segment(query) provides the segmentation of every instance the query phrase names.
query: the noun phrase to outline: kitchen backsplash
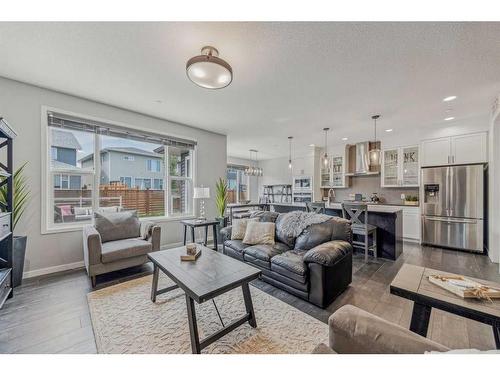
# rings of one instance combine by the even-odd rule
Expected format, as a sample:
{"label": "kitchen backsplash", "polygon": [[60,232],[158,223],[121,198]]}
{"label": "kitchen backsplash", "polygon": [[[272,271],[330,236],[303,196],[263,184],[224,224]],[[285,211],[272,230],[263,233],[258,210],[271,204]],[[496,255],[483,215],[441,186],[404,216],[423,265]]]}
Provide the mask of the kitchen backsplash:
{"label": "kitchen backsplash", "polygon": [[[384,188],[380,187],[381,179],[380,175],[373,175],[369,176],[359,176],[351,177],[350,188],[334,189],[335,193],[335,201],[339,202],[352,199],[350,195],[358,193],[362,194],[364,198],[369,199],[374,192],[377,194],[381,201],[380,203],[400,204],[404,202],[401,199],[401,194],[409,195],[418,197],[419,193],[419,189],[417,188],[402,187],[394,188]],[[328,189],[323,189],[323,196],[327,196]]]}

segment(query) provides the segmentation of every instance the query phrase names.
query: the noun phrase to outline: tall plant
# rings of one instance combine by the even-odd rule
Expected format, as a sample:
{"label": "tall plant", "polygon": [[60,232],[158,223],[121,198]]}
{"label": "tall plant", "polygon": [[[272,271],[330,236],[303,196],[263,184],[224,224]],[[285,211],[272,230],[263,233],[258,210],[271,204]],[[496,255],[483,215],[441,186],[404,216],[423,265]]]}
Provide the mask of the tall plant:
{"label": "tall plant", "polygon": [[[13,231],[25,211],[30,195],[30,191],[27,178],[24,173],[24,170],[27,164],[27,161],[19,168],[14,172],[13,179],[13,207],[12,211]],[[7,205],[7,184],[0,187],[0,201],[3,205]]]}
{"label": "tall plant", "polygon": [[224,215],[227,203],[227,197],[228,185],[226,180],[220,177],[216,184],[216,202],[217,212],[219,216],[220,217],[224,217]]}

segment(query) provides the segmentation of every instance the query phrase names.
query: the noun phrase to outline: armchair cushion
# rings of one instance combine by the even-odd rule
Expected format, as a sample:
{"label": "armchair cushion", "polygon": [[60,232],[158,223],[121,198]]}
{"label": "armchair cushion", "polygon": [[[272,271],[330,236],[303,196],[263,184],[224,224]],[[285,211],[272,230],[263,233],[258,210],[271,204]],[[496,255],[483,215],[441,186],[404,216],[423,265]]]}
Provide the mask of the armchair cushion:
{"label": "armchair cushion", "polygon": [[128,258],[144,255],[152,251],[152,244],[149,242],[140,238],[130,238],[126,239],[111,241],[102,244],[102,252],[101,259],[102,263],[108,263],[123,259]]}
{"label": "armchair cushion", "polygon": [[136,211],[121,211],[123,212],[108,213],[104,214],[96,212],[94,214],[95,221],[94,226],[101,236],[101,239],[103,243],[110,241],[121,240],[123,239],[140,237],[140,222]]}
{"label": "armchair cushion", "polygon": [[307,263],[315,263],[326,266],[331,266],[341,259],[350,252],[352,252],[352,246],[349,242],[345,241],[336,240],[323,243],[307,251],[304,256],[303,260]]}
{"label": "armchair cushion", "polygon": [[330,316],[329,321],[330,332],[329,333],[330,347],[335,351],[341,354],[368,354],[372,353],[391,354],[421,354],[427,351],[437,351],[441,352],[450,350],[447,347],[412,332],[407,329],[369,313],[354,306],[350,305],[343,306]]}

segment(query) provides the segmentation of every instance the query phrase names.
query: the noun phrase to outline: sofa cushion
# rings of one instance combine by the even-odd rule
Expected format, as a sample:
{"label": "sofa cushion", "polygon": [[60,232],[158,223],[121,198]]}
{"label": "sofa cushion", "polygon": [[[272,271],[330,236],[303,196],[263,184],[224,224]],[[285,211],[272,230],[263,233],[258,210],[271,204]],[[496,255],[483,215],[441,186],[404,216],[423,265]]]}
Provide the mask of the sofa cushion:
{"label": "sofa cushion", "polygon": [[276,218],[276,240],[285,244],[291,248],[294,248],[295,241],[295,237],[290,235],[290,236],[286,234],[282,227],[283,221],[285,216],[286,215],[282,214]]}
{"label": "sofa cushion", "polygon": [[126,239],[118,240],[114,241],[110,241],[102,244],[101,259],[102,263],[108,263],[127,258],[144,255],[152,251],[152,245],[151,243],[140,238],[130,238]]}
{"label": "sofa cushion", "polygon": [[246,230],[245,235],[243,239],[243,243],[251,245],[261,244],[265,244],[272,245],[275,243],[275,223],[265,222],[249,221]]}
{"label": "sofa cushion", "polygon": [[224,246],[229,247],[239,253],[243,254],[244,250],[250,246],[250,245],[245,244],[241,241],[243,240],[228,240],[224,241]]}
{"label": "sofa cushion", "polygon": [[140,223],[136,210],[128,211],[109,213],[104,214],[96,212],[94,214],[94,225],[101,237],[101,241],[104,243],[110,241],[139,237],[140,235]]}
{"label": "sofa cushion", "polygon": [[322,243],[330,241],[332,236],[333,226],[336,224],[331,219],[327,221],[319,224],[315,224],[311,225],[304,229],[300,235],[296,238],[295,245],[294,249],[308,250]]}
{"label": "sofa cushion", "polygon": [[274,256],[271,260],[271,270],[277,273],[302,283],[306,282],[307,267],[303,260],[303,257],[306,251],[295,250],[291,250],[284,253]]}
{"label": "sofa cushion", "polygon": [[240,219],[233,219],[232,224],[231,236],[231,240],[243,240],[244,237],[246,232],[247,225],[249,221],[258,221],[258,219],[257,218],[251,219],[246,218],[242,218]]}
{"label": "sofa cushion", "polygon": [[250,246],[245,249],[245,253],[255,258],[266,261],[270,261],[272,257],[273,257],[289,250],[288,246],[284,244],[278,242],[273,245],[266,244],[262,244]]}

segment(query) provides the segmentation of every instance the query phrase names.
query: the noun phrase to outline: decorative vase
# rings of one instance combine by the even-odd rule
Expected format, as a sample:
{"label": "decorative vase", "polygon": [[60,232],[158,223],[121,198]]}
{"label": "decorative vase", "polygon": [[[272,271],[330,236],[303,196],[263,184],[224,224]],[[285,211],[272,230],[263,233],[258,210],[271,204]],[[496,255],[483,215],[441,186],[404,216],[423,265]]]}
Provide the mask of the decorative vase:
{"label": "decorative vase", "polygon": [[14,236],[13,241],[13,286],[16,287],[21,285],[23,276],[24,268],[25,255],[26,251],[27,240],[27,236]]}

